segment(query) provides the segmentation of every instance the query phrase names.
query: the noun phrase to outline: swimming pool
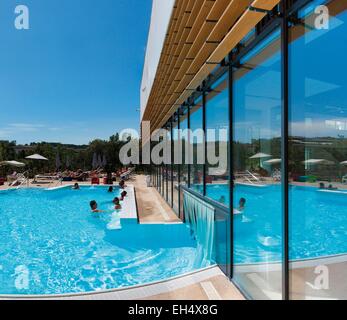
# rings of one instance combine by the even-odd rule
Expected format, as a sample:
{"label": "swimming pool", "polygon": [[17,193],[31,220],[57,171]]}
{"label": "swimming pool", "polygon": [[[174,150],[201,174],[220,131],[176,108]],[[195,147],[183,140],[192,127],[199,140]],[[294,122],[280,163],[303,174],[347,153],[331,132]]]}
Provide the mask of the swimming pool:
{"label": "swimming pool", "polygon": [[[314,187],[291,186],[289,195],[290,201],[290,259],[293,261],[347,254],[347,192],[337,192],[321,191]],[[236,185],[234,196],[234,207],[238,207],[238,202],[241,197],[247,199],[246,208],[243,216],[234,216],[234,229],[235,263],[240,264],[268,263],[281,261],[282,243],[282,218],[281,208],[282,204],[281,193],[281,186],[277,185],[260,187],[243,185]],[[217,201],[223,196],[227,201],[229,194],[229,187],[225,185],[209,185],[207,191],[209,197]]]}
{"label": "swimming pool", "polygon": [[91,292],[114,289],[157,281],[180,275],[208,266],[208,262],[199,261],[195,242],[184,224],[170,225],[139,225],[136,219],[121,219],[122,230],[109,230],[108,226],[113,217],[111,213],[98,216],[91,214],[89,204],[90,200],[97,200],[100,209],[107,210],[112,208],[111,200],[121,192],[117,187],[112,195],[108,193],[106,187],[82,187],[80,191],[66,188],[51,191],[40,189],[28,189],[0,192],[0,295],[49,295]]}

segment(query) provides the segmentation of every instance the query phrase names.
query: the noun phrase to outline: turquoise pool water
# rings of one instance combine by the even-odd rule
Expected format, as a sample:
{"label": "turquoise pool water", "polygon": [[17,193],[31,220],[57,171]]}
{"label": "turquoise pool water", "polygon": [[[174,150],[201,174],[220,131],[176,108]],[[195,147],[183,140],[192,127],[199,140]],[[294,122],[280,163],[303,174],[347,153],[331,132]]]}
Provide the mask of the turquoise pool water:
{"label": "turquoise pool water", "polygon": [[28,189],[0,192],[0,294],[7,295],[11,294],[32,295],[91,292],[147,283],[179,275],[207,266],[197,259],[196,244],[185,225],[139,225],[136,219],[122,219],[122,230],[108,230],[107,225],[111,220],[111,213],[96,216],[90,213],[89,202],[96,199],[100,209],[108,210],[112,208],[111,200],[120,193],[118,188],[113,194],[107,193],[107,188],[96,188],[84,187],[78,191],[63,189],[52,191]]}
{"label": "turquoise pool water", "polygon": [[[313,187],[301,187],[291,186],[290,191],[290,260],[300,260],[344,254],[347,254],[347,193],[322,192]],[[282,244],[282,226],[281,211],[282,203],[280,186],[252,187],[253,186],[235,185],[235,200],[234,207],[237,208],[239,199],[244,197],[247,201],[244,215],[234,216],[235,248],[235,262],[240,264],[270,262],[276,262],[281,260]],[[229,188],[225,185],[208,186],[207,192],[210,198],[219,201],[223,195],[228,201]]]}

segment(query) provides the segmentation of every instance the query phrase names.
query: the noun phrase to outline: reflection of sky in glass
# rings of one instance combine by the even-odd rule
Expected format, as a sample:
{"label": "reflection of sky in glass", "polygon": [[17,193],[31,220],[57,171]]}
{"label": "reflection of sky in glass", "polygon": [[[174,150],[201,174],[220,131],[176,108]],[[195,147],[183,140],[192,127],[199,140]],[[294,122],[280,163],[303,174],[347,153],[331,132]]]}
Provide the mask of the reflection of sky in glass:
{"label": "reflection of sky in glass", "polygon": [[[220,136],[218,131],[223,129],[228,131],[229,123],[228,125],[229,113],[229,104],[228,85],[221,86],[226,88],[221,92],[220,92],[211,99],[207,98],[206,111],[206,125],[208,130],[216,130],[214,137],[209,136],[207,137],[208,141],[218,141]],[[227,82],[228,74],[226,74],[214,85],[213,89],[220,90],[221,84],[222,84]],[[212,94],[216,94],[216,92],[212,92]]]}
{"label": "reflection of sky in glass", "polygon": [[[269,53],[267,57],[264,52],[268,49],[269,45],[277,41],[276,49],[279,48],[279,32],[275,31],[262,43],[248,54],[242,61],[244,65],[252,70],[241,76],[234,84],[234,118],[235,140],[242,142],[249,142],[253,139],[269,139],[280,136],[281,132],[281,57],[279,51]],[[259,56],[263,56],[263,61],[255,65],[253,59]]]}
{"label": "reflection of sky in glass", "polygon": [[[203,122],[203,111],[202,107],[201,107],[191,114],[190,119],[190,128],[193,132],[200,129],[201,130],[202,130]],[[203,137],[201,134],[200,137],[197,135],[193,137],[191,137],[191,143],[202,143],[203,141]]]}
{"label": "reflection of sky in glass", "polygon": [[291,134],[295,136],[316,137],[336,137],[347,134],[347,101],[346,94],[347,80],[344,72],[346,49],[346,30],[342,27],[346,20],[346,11],[336,17],[331,17],[330,30],[316,30],[309,32],[305,36],[298,39],[290,45],[291,70],[291,98],[292,117]]}

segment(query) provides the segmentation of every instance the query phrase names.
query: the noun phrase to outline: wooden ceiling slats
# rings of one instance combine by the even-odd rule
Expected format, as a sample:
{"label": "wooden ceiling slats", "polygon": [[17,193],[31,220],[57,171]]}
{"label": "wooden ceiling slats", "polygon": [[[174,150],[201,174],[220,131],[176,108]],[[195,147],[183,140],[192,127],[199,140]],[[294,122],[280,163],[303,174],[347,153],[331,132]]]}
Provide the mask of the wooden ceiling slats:
{"label": "wooden ceiling slats", "polygon": [[165,124],[175,110],[186,101],[202,82],[228,54],[267,13],[250,10],[249,6],[271,11],[281,0],[182,0],[176,0],[175,9],[165,42],[158,69],[143,120],[151,120],[152,131]]}

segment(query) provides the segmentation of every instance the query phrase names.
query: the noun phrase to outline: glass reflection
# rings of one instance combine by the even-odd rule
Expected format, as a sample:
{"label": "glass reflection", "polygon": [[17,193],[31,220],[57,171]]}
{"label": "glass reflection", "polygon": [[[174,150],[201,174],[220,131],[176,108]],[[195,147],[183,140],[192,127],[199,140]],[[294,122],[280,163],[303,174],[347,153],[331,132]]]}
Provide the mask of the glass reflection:
{"label": "glass reflection", "polygon": [[229,136],[229,102],[228,73],[212,85],[210,93],[206,96],[206,122],[207,156],[206,189],[206,196],[226,206],[230,206],[229,191],[229,170],[228,166]]}
{"label": "glass reflection", "polygon": [[[347,299],[347,263],[347,218],[346,214],[347,196],[347,102],[346,98],[347,82],[345,71],[347,5],[347,1],[314,1],[297,14],[302,20],[301,24],[293,25],[290,29],[290,131],[290,249],[291,271],[290,275],[291,299]],[[327,17],[327,29],[316,29],[316,23],[322,20],[322,16],[314,12],[319,4],[326,4],[330,16]]]}
{"label": "glass reflection", "polygon": [[233,148],[234,152],[232,156],[235,180],[234,197],[234,246],[235,280],[253,299],[282,299],[282,215],[281,164],[281,73],[280,32],[276,31],[272,34],[240,61],[240,67],[234,71],[234,114],[233,125],[234,135]]}

